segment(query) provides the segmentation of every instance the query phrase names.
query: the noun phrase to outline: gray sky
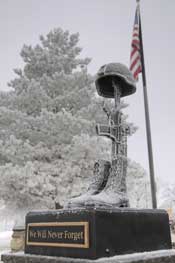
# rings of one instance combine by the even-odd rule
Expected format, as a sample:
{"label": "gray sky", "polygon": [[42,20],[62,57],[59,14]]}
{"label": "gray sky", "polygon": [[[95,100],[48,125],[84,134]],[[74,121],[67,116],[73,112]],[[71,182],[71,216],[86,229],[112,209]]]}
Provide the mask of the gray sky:
{"label": "gray sky", "polygon": [[[0,75],[0,90],[6,90],[8,81],[14,78],[13,68],[22,66],[22,62],[19,53],[23,44],[30,44],[34,45],[38,43],[38,38],[40,34],[46,34],[53,28],[60,27],[65,30],[68,29],[71,33],[80,32],[80,46],[83,47],[82,57],[88,56],[93,59],[88,69],[90,73],[95,74],[100,66],[108,62],[119,62],[129,65],[130,47],[133,23],[136,4],[134,0],[43,0],[0,0],[0,48],[1,52]],[[175,66],[175,15],[174,17],[175,4],[175,0],[141,0],[141,9],[144,49],[148,88],[154,159],[155,163],[155,175],[159,178],[175,182],[174,161],[174,144],[175,124],[174,120],[175,106],[175,90],[174,86]],[[127,110],[130,116],[130,121],[133,121],[139,128],[138,132],[130,138],[128,143],[129,153],[129,157],[140,163],[144,168],[148,170],[148,163],[146,139],[141,75],[140,80],[137,85],[137,92],[133,95],[127,98],[130,105]]]}

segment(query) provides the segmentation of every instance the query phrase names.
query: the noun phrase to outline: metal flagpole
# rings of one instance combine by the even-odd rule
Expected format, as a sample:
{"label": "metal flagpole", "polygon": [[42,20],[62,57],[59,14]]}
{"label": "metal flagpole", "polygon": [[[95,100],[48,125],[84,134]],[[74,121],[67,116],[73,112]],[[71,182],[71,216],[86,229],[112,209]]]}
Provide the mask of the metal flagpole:
{"label": "metal flagpole", "polygon": [[147,143],[148,151],[149,165],[150,179],[151,185],[152,203],[153,208],[157,208],[157,207],[156,188],[154,172],[154,166],[152,148],[151,130],[150,123],[149,110],[148,99],[147,90],[146,75],[145,70],[144,53],[143,46],[142,35],[141,20],[139,4],[140,0],[136,0],[138,5],[139,15],[139,26],[140,44],[141,61],[142,65],[142,72],[143,90],[144,101],[145,111],[145,119],[146,125]]}

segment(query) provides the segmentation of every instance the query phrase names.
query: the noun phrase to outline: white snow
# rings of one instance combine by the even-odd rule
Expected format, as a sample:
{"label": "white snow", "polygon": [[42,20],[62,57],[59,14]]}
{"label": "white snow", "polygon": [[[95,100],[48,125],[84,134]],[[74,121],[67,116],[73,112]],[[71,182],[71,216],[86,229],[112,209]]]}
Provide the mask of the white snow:
{"label": "white snow", "polygon": [[10,249],[10,242],[12,234],[12,231],[3,231],[5,232],[0,232],[0,263],[1,261],[1,254],[8,252]]}
{"label": "white snow", "polygon": [[[42,258],[46,258],[50,259],[54,258],[54,261],[57,257],[57,261],[54,262],[64,262],[71,263],[75,262],[77,263],[92,262],[107,263],[105,262],[112,263],[125,263],[138,262],[141,260],[151,259],[150,260],[150,262],[153,262],[153,259],[158,258],[170,258],[171,256],[175,256],[175,250],[170,250],[163,250],[147,252],[130,254],[125,255],[117,256],[106,258],[102,258],[95,260],[89,260],[74,258],[66,258],[58,257],[44,256],[40,256],[36,255],[26,254],[25,257],[35,258],[36,259],[39,257],[42,262]],[[24,256],[24,253],[22,252],[18,252],[13,254],[15,256]],[[8,255],[12,255],[10,254],[8,253]]]}
{"label": "white snow", "polygon": [[7,250],[9,250],[10,246],[11,237],[12,235],[12,231],[3,231],[5,232],[0,232],[0,253],[1,255],[2,251]]}

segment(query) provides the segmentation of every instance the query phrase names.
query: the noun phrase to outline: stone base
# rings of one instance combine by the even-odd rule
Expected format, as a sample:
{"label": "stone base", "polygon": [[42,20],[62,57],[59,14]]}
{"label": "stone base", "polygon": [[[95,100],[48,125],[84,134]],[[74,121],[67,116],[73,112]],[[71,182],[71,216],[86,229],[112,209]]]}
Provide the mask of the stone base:
{"label": "stone base", "polygon": [[118,256],[111,257],[107,258],[103,258],[95,260],[82,259],[78,259],[58,257],[44,256],[37,255],[25,254],[21,252],[15,253],[8,253],[4,254],[1,256],[1,260],[5,263],[58,263],[96,263],[94,262],[103,263],[174,263],[175,261],[175,250],[160,250],[162,251],[144,252],[145,253],[130,254]]}
{"label": "stone base", "polygon": [[164,249],[171,249],[171,242],[168,215],[164,210],[154,210],[150,209],[140,210],[124,208],[119,209],[104,210],[100,209],[78,210],[60,210],[40,212],[30,212],[26,217],[26,234],[25,253],[53,256],[59,256],[79,258],[85,258],[94,259],[104,257],[110,257],[116,255]]}

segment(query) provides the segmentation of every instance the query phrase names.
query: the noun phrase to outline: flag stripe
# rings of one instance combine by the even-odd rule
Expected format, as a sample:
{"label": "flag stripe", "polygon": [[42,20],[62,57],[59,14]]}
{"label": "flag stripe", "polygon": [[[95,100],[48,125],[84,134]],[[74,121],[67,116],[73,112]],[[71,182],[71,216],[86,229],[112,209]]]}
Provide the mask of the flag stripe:
{"label": "flag stripe", "polygon": [[134,74],[134,78],[137,79],[138,78],[138,74],[141,72],[142,72],[141,66],[139,66],[135,72]]}
{"label": "flag stripe", "polygon": [[130,63],[130,67],[131,67],[133,63],[137,58],[139,55],[138,51],[135,49],[134,50],[135,52],[131,59]]}
{"label": "flag stripe", "polygon": [[131,54],[131,60],[133,60],[133,57],[134,55],[137,51],[137,49],[133,48],[132,47]]}
{"label": "flag stripe", "polygon": [[140,65],[139,59],[140,61],[140,55],[138,54],[136,58],[131,65],[130,69],[131,67],[131,70],[133,70],[135,65]]}
{"label": "flag stripe", "polygon": [[133,67],[132,69],[134,73],[135,72],[139,69],[137,68],[140,68],[141,67],[140,62],[139,64],[139,60]]}

